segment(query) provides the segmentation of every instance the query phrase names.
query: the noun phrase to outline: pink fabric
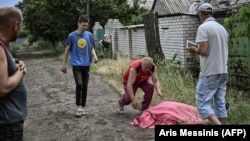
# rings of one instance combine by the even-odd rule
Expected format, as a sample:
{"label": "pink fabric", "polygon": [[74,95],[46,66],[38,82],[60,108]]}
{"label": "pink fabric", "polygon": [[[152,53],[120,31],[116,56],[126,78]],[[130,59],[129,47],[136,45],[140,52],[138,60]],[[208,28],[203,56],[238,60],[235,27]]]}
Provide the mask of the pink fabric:
{"label": "pink fabric", "polygon": [[201,119],[196,108],[196,107],[186,104],[177,102],[168,101],[164,102],[163,102],[151,107],[144,111],[143,112],[140,116],[134,118],[133,122],[129,123],[132,125],[137,126],[141,128],[154,128],[156,124],[157,125],[172,125],[177,123],[182,124],[202,124],[206,122],[202,119]]}

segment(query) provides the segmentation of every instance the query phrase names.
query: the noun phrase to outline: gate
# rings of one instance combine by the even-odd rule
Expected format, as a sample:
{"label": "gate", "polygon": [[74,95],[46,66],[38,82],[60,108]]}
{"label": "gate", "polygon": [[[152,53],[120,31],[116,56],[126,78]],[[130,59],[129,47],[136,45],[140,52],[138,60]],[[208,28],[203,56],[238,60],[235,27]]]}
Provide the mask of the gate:
{"label": "gate", "polygon": [[[228,62],[229,80],[228,85],[230,86],[239,88],[245,90],[249,90],[250,88],[250,47],[249,49],[250,42],[250,38],[245,36],[246,37],[236,37],[235,34],[236,30],[241,27],[241,23],[234,23],[234,24],[231,29],[227,28],[230,36],[229,43],[229,55]],[[224,23],[224,18],[220,18],[216,20],[223,25]]]}
{"label": "gate", "polygon": [[98,45],[97,47],[98,51],[102,51],[103,49],[102,50],[102,45],[99,44],[99,41],[103,39],[105,32],[105,30],[103,29],[98,29],[97,31]]}

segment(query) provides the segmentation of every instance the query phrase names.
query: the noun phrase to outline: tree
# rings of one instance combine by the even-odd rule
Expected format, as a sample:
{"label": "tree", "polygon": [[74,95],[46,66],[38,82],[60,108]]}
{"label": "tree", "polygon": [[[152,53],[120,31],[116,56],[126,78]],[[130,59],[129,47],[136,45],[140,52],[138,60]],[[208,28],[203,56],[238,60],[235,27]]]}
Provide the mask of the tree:
{"label": "tree", "polygon": [[240,23],[240,25],[237,29],[236,32],[236,36],[246,36],[250,37],[250,24],[249,26],[250,20],[250,3],[247,4],[242,6],[239,10],[237,14],[225,19],[225,25],[229,28],[234,28],[234,23]]}
{"label": "tree", "polygon": [[156,63],[157,63],[157,60],[161,60],[165,59],[164,53],[163,53],[160,41],[159,29],[158,25],[159,25],[158,17],[157,13],[155,14],[151,12],[149,13],[144,15],[144,23],[145,31],[146,43],[147,49],[149,56],[153,58]]}
{"label": "tree", "polygon": [[106,23],[108,19],[119,19],[120,22],[124,25],[138,24],[142,24],[143,22],[143,18],[142,16],[150,10],[148,10],[139,6],[139,0],[134,0],[132,6],[126,1],[128,0],[91,0],[90,7],[90,11],[91,25],[93,25],[95,21],[99,21],[102,26],[104,26]]}
{"label": "tree", "polygon": [[84,5],[82,1],[77,1],[73,3],[71,1],[67,0],[38,0],[40,1],[34,0],[24,0],[23,3],[24,7],[23,8],[24,22],[25,28],[29,30],[31,37],[30,41],[32,42],[36,41],[40,39],[51,41],[51,42],[55,48],[55,42],[64,40],[69,32],[75,29],[77,25],[76,26],[78,16],[75,15],[81,15],[85,13],[84,8],[80,8],[79,4],[80,5]]}
{"label": "tree", "polygon": [[[77,28],[77,20],[78,16],[88,14],[90,21],[90,29],[92,29],[95,21],[99,21],[103,26],[109,18],[118,19],[125,25],[143,22],[139,18],[148,10],[138,7],[138,0],[135,0],[135,4],[131,7],[127,2],[127,0],[79,0],[75,1],[69,0],[23,0],[23,4],[19,4],[20,8],[22,8],[24,17],[24,22],[25,28],[29,30],[31,36],[30,41],[33,42],[42,39],[42,40],[51,41],[54,47],[57,41],[61,41],[66,39],[66,35]],[[91,11],[87,12],[87,7]],[[86,5],[89,4],[89,7]]]}

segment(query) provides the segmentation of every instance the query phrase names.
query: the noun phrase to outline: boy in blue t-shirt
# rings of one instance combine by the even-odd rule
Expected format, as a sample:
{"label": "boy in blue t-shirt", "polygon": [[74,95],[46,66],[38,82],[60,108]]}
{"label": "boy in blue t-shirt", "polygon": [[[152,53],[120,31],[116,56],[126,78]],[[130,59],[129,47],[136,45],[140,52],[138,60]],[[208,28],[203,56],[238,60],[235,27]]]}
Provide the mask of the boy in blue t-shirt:
{"label": "boy in blue t-shirt", "polygon": [[76,105],[77,107],[76,112],[76,116],[81,117],[79,116],[85,115],[85,110],[84,108],[86,104],[87,92],[89,76],[89,71],[90,67],[92,64],[92,59],[95,63],[99,62],[95,51],[94,40],[93,34],[87,30],[89,22],[87,18],[80,16],[78,19],[78,26],[77,30],[70,33],[65,43],[66,46],[62,63],[61,70],[63,73],[67,73],[67,69],[66,64],[69,56],[70,54],[70,64],[72,67],[74,77],[76,85]]}

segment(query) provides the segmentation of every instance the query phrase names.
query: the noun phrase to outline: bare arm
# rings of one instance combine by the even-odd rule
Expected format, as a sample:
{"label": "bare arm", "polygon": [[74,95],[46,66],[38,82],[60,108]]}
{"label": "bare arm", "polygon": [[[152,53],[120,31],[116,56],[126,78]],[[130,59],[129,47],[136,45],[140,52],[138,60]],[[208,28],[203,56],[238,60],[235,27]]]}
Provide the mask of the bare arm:
{"label": "bare arm", "polygon": [[92,55],[93,58],[95,63],[99,62],[98,61],[98,58],[96,54],[94,46],[92,45],[91,49]]}
{"label": "bare arm", "polygon": [[1,46],[0,49],[0,79],[0,97],[4,97],[5,96],[18,86],[18,85],[21,81],[24,76],[24,75],[26,72],[26,68],[24,62],[19,62],[17,65],[18,69],[13,75],[9,77],[8,75],[7,64],[7,57],[3,48]]}
{"label": "bare arm", "polygon": [[137,108],[137,101],[136,101],[133,89],[133,85],[136,79],[137,73],[135,69],[134,68],[130,68],[130,71],[127,83],[127,90],[131,100],[133,108]]}
{"label": "bare arm", "polygon": [[155,66],[154,72],[152,74],[152,79],[153,83],[159,97],[160,96],[162,99],[163,97],[163,93],[162,95],[160,83],[158,78],[157,69]]}
{"label": "bare arm", "polygon": [[61,70],[63,73],[67,73],[67,69],[66,64],[68,60],[70,50],[70,46],[67,45],[64,52],[63,59],[62,63]]}

